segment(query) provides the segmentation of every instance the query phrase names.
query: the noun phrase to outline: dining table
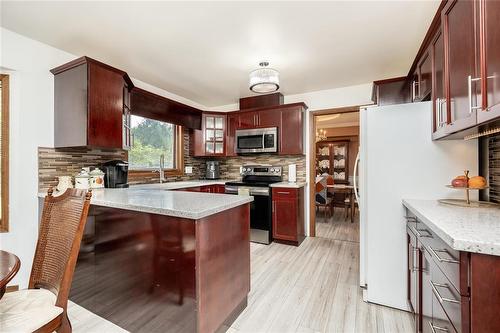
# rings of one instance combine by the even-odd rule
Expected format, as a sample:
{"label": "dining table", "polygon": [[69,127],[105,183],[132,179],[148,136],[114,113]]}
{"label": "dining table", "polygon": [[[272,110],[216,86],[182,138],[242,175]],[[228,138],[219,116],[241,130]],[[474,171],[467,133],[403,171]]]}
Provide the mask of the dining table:
{"label": "dining table", "polygon": [[354,186],[350,185],[340,184],[330,184],[328,185],[327,186],[327,190],[331,193],[345,193],[348,195],[350,206],[350,218],[352,224],[354,221],[354,211],[355,207],[354,192]]}
{"label": "dining table", "polygon": [[6,251],[0,250],[0,299],[2,298],[6,290],[7,285],[18,272],[20,267],[20,262],[19,258],[15,255],[11,253]]}

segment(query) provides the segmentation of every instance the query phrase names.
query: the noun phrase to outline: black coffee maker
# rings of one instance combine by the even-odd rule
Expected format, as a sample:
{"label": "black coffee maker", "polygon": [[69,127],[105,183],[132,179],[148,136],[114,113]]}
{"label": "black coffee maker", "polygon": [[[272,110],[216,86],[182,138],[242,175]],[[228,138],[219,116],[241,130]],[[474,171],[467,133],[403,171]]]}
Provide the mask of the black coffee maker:
{"label": "black coffee maker", "polygon": [[105,174],[104,178],[105,188],[125,188],[129,187],[128,180],[128,162],[120,160],[114,160],[106,162],[101,166]]}

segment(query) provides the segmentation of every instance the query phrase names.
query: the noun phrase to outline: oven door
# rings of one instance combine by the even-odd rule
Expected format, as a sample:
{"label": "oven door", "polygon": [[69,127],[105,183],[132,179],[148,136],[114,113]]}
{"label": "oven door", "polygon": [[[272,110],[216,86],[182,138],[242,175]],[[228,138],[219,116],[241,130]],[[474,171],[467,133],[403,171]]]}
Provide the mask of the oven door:
{"label": "oven door", "polygon": [[272,239],[271,200],[269,195],[260,195],[253,193],[254,201],[250,205],[250,225],[251,231],[250,240],[254,242],[266,244],[270,244]]}
{"label": "oven door", "polygon": [[254,153],[273,152],[277,152],[277,128],[261,128],[257,129],[236,130],[236,153]]}

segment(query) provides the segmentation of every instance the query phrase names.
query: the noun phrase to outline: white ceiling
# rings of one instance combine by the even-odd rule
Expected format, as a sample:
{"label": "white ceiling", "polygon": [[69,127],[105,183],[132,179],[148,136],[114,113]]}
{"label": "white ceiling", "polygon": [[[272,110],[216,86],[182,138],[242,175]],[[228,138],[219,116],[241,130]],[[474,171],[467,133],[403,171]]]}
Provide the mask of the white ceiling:
{"label": "white ceiling", "polygon": [[1,1],[1,26],[74,54],[90,56],[124,70],[133,77],[207,106],[216,106],[234,103],[241,97],[252,95],[248,89],[248,74],[262,60],[266,60],[281,73],[281,92],[287,95],[353,85],[406,74],[438,6],[440,1],[360,1],[314,2],[310,1],[280,2],[235,1],[231,2],[129,2],[123,1],[89,2],[84,1],[38,2]]}
{"label": "white ceiling", "polygon": [[325,115],[317,116],[316,118],[317,124],[317,128],[333,128],[342,127],[359,126],[359,112],[349,112],[347,113],[341,113]]}

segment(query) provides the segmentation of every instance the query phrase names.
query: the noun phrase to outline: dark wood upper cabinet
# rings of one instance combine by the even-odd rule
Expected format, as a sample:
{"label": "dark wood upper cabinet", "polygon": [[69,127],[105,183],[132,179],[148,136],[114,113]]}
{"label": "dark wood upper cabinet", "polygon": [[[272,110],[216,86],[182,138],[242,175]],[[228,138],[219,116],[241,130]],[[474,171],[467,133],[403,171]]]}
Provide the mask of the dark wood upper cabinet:
{"label": "dark wood upper cabinet", "polygon": [[253,128],[258,126],[258,116],[257,112],[253,111],[255,112],[243,112],[239,113],[239,119],[238,128],[243,128],[241,129],[248,128]]}
{"label": "dark wood upper cabinet", "polygon": [[258,112],[257,115],[257,126],[262,127],[279,127],[281,123],[281,113],[279,109],[270,109],[270,110],[263,112]]}
{"label": "dark wood upper cabinet", "polygon": [[284,98],[283,94],[277,92],[275,93],[263,95],[240,98],[239,102],[239,106],[240,110],[258,108],[274,106],[278,106],[284,104]]}
{"label": "dark wood upper cabinet", "polygon": [[438,139],[446,135],[446,127],[448,123],[448,116],[446,106],[446,100],[444,84],[444,44],[442,32],[439,29],[431,43],[432,71],[432,96],[431,100],[433,101],[433,139]]}
{"label": "dark wood upper cabinet", "polygon": [[132,89],[131,96],[131,108],[132,114],[185,127],[192,129],[196,129],[200,130],[202,128],[201,123],[202,111],[198,109],[170,99],[150,92],[136,87]]}
{"label": "dark wood upper cabinet", "polygon": [[475,125],[477,121],[476,116],[476,108],[478,101],[476,97],[476,84],[477,80],[476,65],[476,28],[474,15],[476,2],[472,1],[453,0],[448,2],[444,8],[442,14],[442,19],[445,53],[445,82],[446,106],[450,120],[447,131],[451,133],[457,132]]}
{"label": "dark wood upper cabinet", "polygon": [[281,125],[278,129],[279,133],[279,151],[280,155],[293,155],[304,154],[304,133],[305,127],[304,114],[306,109],[304,103],[299,103],[283,109],[281,111]]}
{"label": "dark wood upper cabinet", "polygon": [[[500,31],[498,27],[500,20],[500,1],[490,0],[442,0],[412,65],[406,77],[378,81],[374,81],[372,100],[378,105],[384,105],[431,100],[433,105],[432,139],[460,139],[496,128],[500,123],[500,40]],[[401,88],[407,92],[407,96],[402,92]]]}
{"label": "dark wood upper cabinet", "polygon": [[94,147],[128,149],[130,145],[129,132],[124,128],[130,124],[129,90],[134,86],[126,73],[110,66],[87,57],[82,57],[51,70],[54,75],[54,93],[55,97],[54,114],[54,144],[56,148],[63,147],[90,146]]}
{"label": "dark wood upper cabinet", "polygon": [[[195,130],[192,135],[194,152],[194,156],[237,156],[235,149],[235,135],[237,129],[241,129],[261,127],[278,127],[278,153],[281,155],[300,155],[304,154],[304,114],[307,107],[304,103],[295,103],[273,107],[254,109],[247,111],[238,111],[226,113],[208,112],[203,113],[202,130]],[[212,132],[207,127],[208,116],[217,117],[217,114],[224,118],[224,153],[220,155],[220,150],[217,150],[218,141],[214,141],[215,149],[216,153],[212,153],[212,143],[207,143],[207,135],[211,136]],[[216,133],[219,129],[213,129]]]}
{"label": "dark wood upper cabinet", "polygon": [[425,100],[429,100],[431,92],[432,86],[432,60],[430,52],[430,48],[424,55],[420,61],[418,65],[418,99],[421,101]]}
{"label": "dark wood upper cabinet", "polygon": [[236,129],[238,128],[239,124],[239,115],[236,113],[231,113],[227,115],[227,129],[226,134],[227,132],[226,141],[226,156],[237,156],[235,148],[235,137]]}
{"label": "dark wood upper cabinet", "polygon": [[124,80],[122,75],[92,63],[89,63],[89,70],[88,101],[89,106],[88,119],[88,146],[119,148],[123,148],[122,133],[123,128],[122,123],[124,100]]}
{"label": "dark wood upper cabinet", "polygon": [[375,81],[373,82],[372,97],[372,101],[376,104],[380,106],[396,104],[402,104],[407,103],[411,101],[411,95],[408,82],[406,76],[404,77],[400,77],[382,80]]}
{"label": "dark wood upper cabinet", "polygon": [[227,118],[225,113],[218,112],[216,113],[204,112],[202,116],[202,130],[194,130],[194,156],[226,156],[227,126]]}
{"label": "dark wood upper cabinet", "polygon": [[480,46],[481,74],[482,100],[481,99],[482,110],[477,113],[478,123],[482,123],[498,117],[500,117],[500,30],[499,26],[500,18],[500,1],[494,1],[480,0],[479,5],[478,15],[480,27]]}

